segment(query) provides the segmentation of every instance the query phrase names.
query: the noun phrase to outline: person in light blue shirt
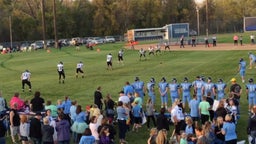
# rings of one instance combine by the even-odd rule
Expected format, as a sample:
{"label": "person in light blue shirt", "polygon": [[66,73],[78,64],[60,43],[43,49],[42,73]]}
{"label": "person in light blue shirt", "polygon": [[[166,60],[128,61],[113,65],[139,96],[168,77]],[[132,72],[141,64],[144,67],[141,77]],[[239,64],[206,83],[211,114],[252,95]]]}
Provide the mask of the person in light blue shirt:
{"label": "person in light blue shirt", "polygon": [[246,66],[246,60],[245,62],[243,58],[241,58],[239,62],[239,65],[238,70],[240,74],[242,81],[243,84],[245,82],[245,78]]}
{"label": "person in light blue shirt", "polygon": [[192,119],[195,123],[196,126],[199,120],[199,108],[198,110],[199,104],[199,100],[198,102],[196,94],[193,94],[193,99],[189,101],[190,115]]}
{"label": "person in light blue shirt", "polygon": [[71,101],[68,96],[66,96],[64,101],[62,103],[63,108],[64,112],[64,114],[68,115],[69,113],[70,115],[70,108],[72,104],[71,105]]}
{"label": "person in light blue shirt", "polygon": [[127,117],[128,113],[127,115],[125,108],[124,109],[122,101],[119,101],[117,105],[116,112],[117,110],[117,118],[118,124],[119,134],[119,138],[120,142],[125,142],[125,138],[127,130],[127,128],[128,128],[126,124]]}
{"label": "person in light blue shirt", "polygon": [[79,144],[95,144],[96,141],[94,136],[92,136],[91,130],[88,128],[86,128],[84,134],[81,138]]}
{"label": "person in light blue shirt", "polygon": [[154,106],[155,105],[155,101],[156,100],[155,96],[156,98],[155,93],[155,88],[154,90],[155,84],[155,80],[156,79],[152,78],[151,77],[150,82],[147,83],[147,89],[148,95],[151,99]]}
{"label": "person in light blue shirt", "polygon": [[192,84],[192,85],[194,88],[194,93],[196,94],[197,98],[197,99],[200,103],[202,100],[202,95],[203,97],[202,91],[202,87],[203,89],[204,82],[200,76],[195,77],[197,78]]}
{"label": "person in light blue shirt", "polygon": [[215,86],[213,82],[212,81],[211,77],[208,77],[207,83],[204,83],[203,87],[202,91],[203,90],[204,97],[205,95],[206,97],[208,93],[211,93],[211,97],[213,100],[216,95],[215,92]]}
{"label": "person in light blue shirt", "polygon": [[162,109],[163,107],[167,109],[168,95],[167,91],[168,93],[168,82],[167,84],[166,80],[164,76],[161,80],[161,82],[159,82],[158,86],[160,95],[161,97],[161,105]]}
{"label": "person in light blue shirt", "polygon": [[246,84],[246,93],[248,98],[249,108],[248,106],[248,111],[250,111],[255,104],[256,106],[256,84],[255,86],[254,81],[251,77],[249,80],[249,82],[250,83]]}
{"label": "person in light blue shirt", "polygon": [[249,69],[252,69],[253,65],[254,65],[256,60],[256,56],[251,52],[248,53],[249,55],[250,66]]}
{"label": "person in light blue shirt", "polygon": [[236,144],[237,142],[237,138],[236,127],[235,123],[232,122],[232,116],[228,114],[225,117],[225,121],[223,125],[222,132],[223,135],[225,135],[225,143],[228,144]]}
{"label": "person in light blue shirt", "polygon": [[178,79],[174,78],[172,79],[172,83],[169,83],[168,86],[170,91],[170,95],[172,103],[173,103],[176,101],[174,100],[180,97],[180,92],[181,94],[180,90],[180,86],[177,82],[177,80]]}
{"label": "person in light blue shirt", "polygon": [[134,125],[133,126],[133,130],[132,128],[133,132],[135,129],[137,133],[138,132],[138,128],[140,127],[141,120],[141,116],[142,112],[141,114],[142,111],[141,106],[139,106],[137,101],[135,101],[135,102],[132,109],[133,119]]}
{"label": "person in light blue shirt", "polygon": [[217,99],[220,100],[224,98],[225,94],[225,90],[227,86],[223,81],[224,80],[220,79],[219,78],[218,83],[215,84],[217,95]]}
{"label": "person in light blue shirt", "polygon": [[144,92],[144,82],[142,81],[140,81],[139,77],[135,77],[135,81],[132,85],[134,89],[135,93],[136,91],[142,99],[143,101],[145,93]]}
{"label": "person in light blue shirt", "polygon": [[186,102],[189,103],[189,102],[191,98],[190,99],[191,95],[190,97],[190,92],[192,85],[192,84],[188,82],[188,78],[186,76],[184,79],[184,82],[180,84],[182,91],[182,95],[183,107],[185,110]]}
{"label": "person in light blue shirt", "polygon": [[129,85],[131,84],[127,81],[125,86],[123,88],[124,94],[128,96],[128,94],[132,94],[133,96],[134,92],[134,89],[132,85]]}

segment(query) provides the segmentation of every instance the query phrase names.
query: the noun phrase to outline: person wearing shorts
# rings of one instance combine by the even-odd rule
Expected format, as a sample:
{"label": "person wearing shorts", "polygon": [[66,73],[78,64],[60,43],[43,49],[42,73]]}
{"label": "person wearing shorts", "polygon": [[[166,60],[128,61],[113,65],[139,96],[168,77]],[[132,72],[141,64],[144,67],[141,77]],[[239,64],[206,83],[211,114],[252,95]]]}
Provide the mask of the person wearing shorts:
{"label": "person wearing shorts", "polygon": [[107,56],[107,61],[106,59],[107,63],[107,68],[108,70],[112,70],[112,54],[110,52]]}
{"label": "person wearing shorts", "polygon": [[9,115],[10,121],[10,127],[12,142],[15,143],[17,142],[15,138],[16,135],[20,136],[19,135],[20,119],[20,117],[17,110],[18,106],[17,103],[14,103],[14,104],[11,110],[10,111]]}
{"label": "person wearing shorts", "polygon": [[83,79],[84,77],[84,71],[82,70],[83,66],[83,64],[81,60],[78,64],[77,62],[76,73],[76,78],[78,78],[78,73],[81,73]]}

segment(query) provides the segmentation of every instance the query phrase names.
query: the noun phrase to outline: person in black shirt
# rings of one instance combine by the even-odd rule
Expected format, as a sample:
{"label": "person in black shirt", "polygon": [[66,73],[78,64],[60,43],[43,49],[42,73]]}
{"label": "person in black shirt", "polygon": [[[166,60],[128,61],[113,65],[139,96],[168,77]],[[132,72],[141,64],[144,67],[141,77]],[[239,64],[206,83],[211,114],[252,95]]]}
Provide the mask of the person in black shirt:
{"label": "person in black shirt", "polygon": [[157,117],[157,128],[159,131],[163,129],[169,130],[169,122],[167,118],[164,114],[165,114],[165,108],[161,108],[160,113]]}
{"label": "person in black shirt", "polygon": [[34,95],[34,98],[31,100],[30,105],[31,111],[37,113],[37,112],[41,112],[44,111],[44,99],[39,96],[41,95],[39,91],[36,91]]}
{"label": "person in black shirt", "polygon": [[35,144],[41,144],[42,140],[42,133],[41,126],[42,128],[41,124],[41,121],[40,121],[42,117],[42,116],[40,112],[37,112],[34,118],[31,119],[30,124],[29,136],[33,142]]}
{"label": "person in black shirt", "polygon": [[1,144],[5,144],[6,143],[5,136],[7,129],[7,128],[4,123],[4,118],[6,117],[0,117],[0,142]]}
{"label": "person in black shirt", "polygon": [[101,87],[99,86],[95,92],[94,95],[94,104],[96,104],[100,110],[102,110],[103,100],[102,94],[101,91]]}
{"label": "person in black shirt", "polygon": [[206,100],[210,105],[209,114],[210,112],[210,120],[212,121],[214,117],[214,110],[213,112],[212,108],[214,101],[211,97],[211,92],[208,92],[207,95]]}
{"label": "person in black shirt", "polygon": [[252,141],[249,143],[254,144],[255,144],[256,140],[256,106],[254,106],[251,111],[251,115],[249,117],[248,121],[247,134],[251,136],[252,137]]}
{"label": "person in black shirt", "polygon": [[104,101],[105,105],[106,115],[108,119],[110,124],[112,124],[114,117],[115,113],[114,109],[115,103],[112,99],[110,94],[107,94],[105,102]]}

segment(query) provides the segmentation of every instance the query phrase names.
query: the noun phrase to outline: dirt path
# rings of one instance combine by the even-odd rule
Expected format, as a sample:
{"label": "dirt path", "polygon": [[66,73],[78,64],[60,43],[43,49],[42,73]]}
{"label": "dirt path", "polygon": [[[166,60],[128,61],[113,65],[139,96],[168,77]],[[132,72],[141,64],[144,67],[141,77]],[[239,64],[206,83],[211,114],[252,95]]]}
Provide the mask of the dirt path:
{"label": "dirt path", "polygon": [[[206,47],[203,45],[198,45],[195,47],[191,47],[191,45],[185,45],[185,48],[180,48],[179,45],[171,45],[170,47],[171,51],[221,51],[238,50],[256,50],[256,45],[254,45],[246,44],[242,46],[238,45],[239,46],[235,46],[232,44],[217,44],[217,46],[215,47],[209,46],[211,47]],[[156,46],[156,44],[142,44],[144,45],[139,44],[137,45],[135,45],[135,49],[139,50],[139,49],[143,48],[145,50],[149,50],[147,49],[151,46]],[[127,49],[130,49],[130,46],[126,46]],[[164,46],[161,46],[161,49],[164,50]]]}

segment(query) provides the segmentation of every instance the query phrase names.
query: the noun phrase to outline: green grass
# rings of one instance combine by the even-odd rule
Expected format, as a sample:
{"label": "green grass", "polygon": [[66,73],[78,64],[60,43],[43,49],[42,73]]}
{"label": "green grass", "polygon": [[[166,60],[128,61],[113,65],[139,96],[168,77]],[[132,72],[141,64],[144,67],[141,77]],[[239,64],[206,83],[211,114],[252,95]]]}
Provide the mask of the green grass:
{"label": "green grass", "polygon": [[[80,51],[76,51],[74,47],[68,47],[64,48],[60,51],[55,49],[51,49],[51,53],[41,50],[25,53],[16,53],[0,55],[0,88],[5,98],[9,101],[15,92],[20,92],[22,99],[31,99],[34,93],[25,92],[21,92],[21,85],[20,74],[26,69],[30,70],[32,74],[31,82],[33,91],[40,90],[42,97],[46,100],[51,100],[55,103],[57,99],[64,99],[64,96],[70,96],[71,100],[76,100],[85,110],[85,106],[93,103],[93,96],[94,92],[98,86],[102,86],[102,92],[104,96],[109,92],[116,101],[118,98],[118,93],[127,81],[133,82],[135,76],[139,76],[146,84],[152,76],[159,82],[164,75],[168,81],[175,77],[180,83],[186,76],[192,82],[197,75],[211,76],[214,82],[221,78],[230,85],[229,81],[232,77],[236,77],[240,83],[241,79],[237,73],[238,61],[242,56],[247,60],[248,51],[186,51],[164,52],[160,55],[156,56],[147,56],[147,60],[139,61],[138,51],[125,50],[124,61],[124,66],[117,64],[117,54],[119,49],[124,47],[124,43],[117,43],[115,44],[109,44],[98,46],[92,51],[85,48],[81,47]],[[241,112],[241,118],[238,123],[237,128],[239,140],[246,139],[247,113],[247,103],[244,84],[243,86],[243,94],[241,100],[242,105]],[[149,133],[144,126],[142,132],[136,133],[129,132],[127,135],[127,141],[134,144],[145,143]],[[59,61],[63,61],[66,75],[66,84],[58,84],[57,66],[56,66]],[[83,61],[84,65],[85,75],[84,79],[80,78],[76,79],[75,74],[76,62]],[[112,71],[106,70],[106,54],[112,53],[114,61]],[[246,79],[254,76],[256,70],[247,70]],[[157,108],[160,104],[159,93],[157,93]],[[100,52],[95,51],[99,48]]]}

